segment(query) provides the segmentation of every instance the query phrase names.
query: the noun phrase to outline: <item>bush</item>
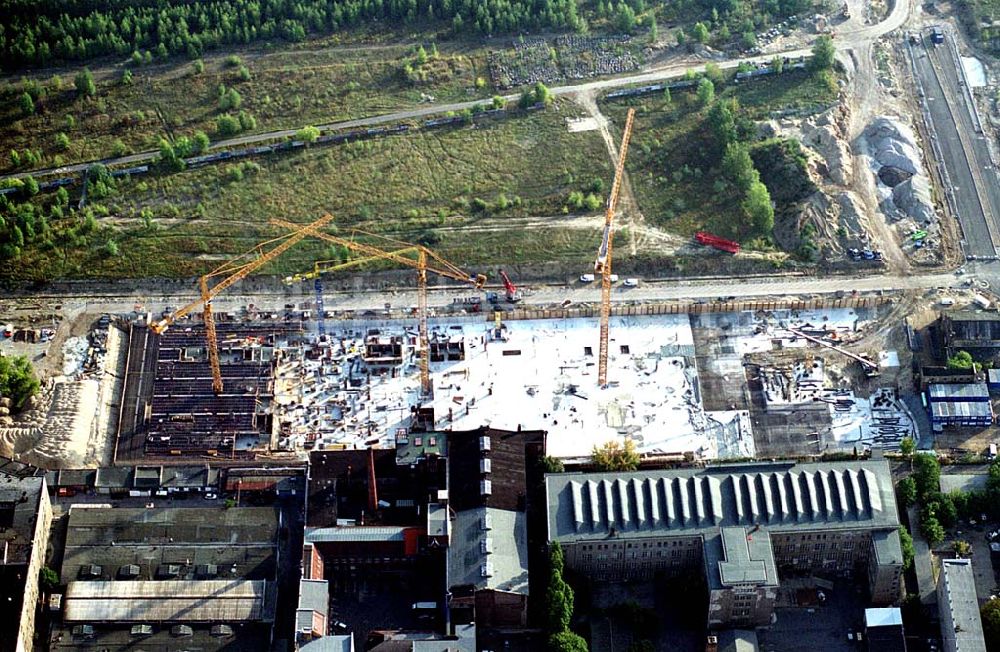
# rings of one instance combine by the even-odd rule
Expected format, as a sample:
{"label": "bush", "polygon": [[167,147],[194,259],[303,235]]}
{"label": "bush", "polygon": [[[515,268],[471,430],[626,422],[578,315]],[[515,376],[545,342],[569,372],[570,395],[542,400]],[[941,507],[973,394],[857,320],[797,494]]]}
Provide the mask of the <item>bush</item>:
{"label": "bush", "polygon": [[31,364],[25,356],[5,356],[0,358],[0,396],[10,398],[13,412],[19,412],[31,397],[37,392],[40,386]]}
{"label": "bush", "polygon": [[193,74],[198,75],[203,74],[205,67],[203,60],[197,58],[192,64],[192,70]]}
{"label": "bush", "polygon": [[247,66],[240,66],[238,72],[238,76],[241,81],[250,81],[252,77],[250,72]]}
{"label": "bush", "polygon": [[219,116],[216,120],[216,129],[219,135],[225,137],[237,135],[241,130],[240,121],[235,117],[228,114]]}
{"label": "bush", "polygon": [[224,58],[224,67],[235,67],[240,66],[242,62],[240,57],[234,54],[230,54]]}
{"label": "bush", "polygon": [[20,105],[21,111],[24,116],[29,116],[35,114],[35,105],[32,97],[27,91],[20,96]]}
{"label": "bush", "polygon": [[244,131],[251,131],[257,128],[257,124],[255,118],[248,111],[240,111],[237,117],[240,127]]}
{"label": "bush", "polygon": [[904,509],[915,503],[917,498],[917,488],[916,483],[912,477],[906,477],[897,483],[897,490],[900,506]]}
{"label": "bush", "polygon": [[307,126],[298,130],[295,135],[295,140],[299,140],[308,144],[316,141],[320,135],[320,130],[314,126]]}
{"label": "bush", "polygon": [[96,93],[96,86],[92,74],[87,67],[85,68],[75,76],[74,80],[75,88],[80,95],[87,97],[94,96]]}
{"label": "bush", "polygon": [[908,570],[912,567],[915,556],[915,551],[912,537],[906,527],[900,526],[899,533],[903,558],[903,570]]}

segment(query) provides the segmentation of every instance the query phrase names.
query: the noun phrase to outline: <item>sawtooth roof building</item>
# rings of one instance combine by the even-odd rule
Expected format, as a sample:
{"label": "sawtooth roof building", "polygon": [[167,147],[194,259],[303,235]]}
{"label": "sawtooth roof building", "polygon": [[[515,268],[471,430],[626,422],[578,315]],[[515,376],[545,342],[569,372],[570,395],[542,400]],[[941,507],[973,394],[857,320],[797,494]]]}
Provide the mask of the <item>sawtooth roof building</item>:
{"label": "sawtooth roof building", "polygon": [[548,538],[563,545],[567,565],[598,581],[643,580],[658,572],[675,573],[701,566],[706,571],[710,595],[709,626],[740,626],[766,623],[772,612],[782,571],[841,572],[864,567],[873,603],[892,604],[899,599],[902,559],[897,508],[888,465],[883,459],[798,464],[765,462],[674,470],[619,473],[564,473],[546,475]]}

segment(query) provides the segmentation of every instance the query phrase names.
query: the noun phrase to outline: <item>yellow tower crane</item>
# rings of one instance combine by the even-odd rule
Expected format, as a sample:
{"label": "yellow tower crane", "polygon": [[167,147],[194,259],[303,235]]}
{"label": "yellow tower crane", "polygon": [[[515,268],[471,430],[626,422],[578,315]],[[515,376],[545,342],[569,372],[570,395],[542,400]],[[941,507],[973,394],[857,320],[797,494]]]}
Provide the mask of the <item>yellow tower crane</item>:
{"label": "yellow tower crane", "polygon": [[[418,306],[421,389],[423,396],[430,397],[433,389],[429,371],[429,344],[427,314],[427,273],[432,272],[443,277],[471,284],[477,289],[483,289],[487,279],[483,274],[469,274],[424,246],[403,242],[384,236],[354,229],[353,234],[381,240],[397,250],[387,251],[375,246],[321,231],[316,224],[305,226],[279,219],[272,219],[270,223],[283,227],[302,231],[312,236],[344,247],[367,257],[365,261],[372,259],[386,260],[417,269],[418,278]],[[321,268],[315,267],[313,274],[322,273]]]}
{"label": "yellow tower crane", "polygon": [[609,340],[609,324],[611,305],[611,279],[614,218],[619,196],[626,157],[631,134],[635,110],[631,107],[628,111],[617,162],[613,184],[609,196],[602,239],[595,265],[595,274],[601,274],[601,302],[600,325],[599,364],[598,385],[604,387],[607,383],[608,348]]}
{"label": "yellow tower crane", "polygon": [[[200,305],[202,309],[206,332],[206,341],[213,382],[213,391],[218,395],[224,390],[219,361],[218,346],[215,325],[211,307],[211,300],[226,289],[272,261],[312,233],[309,229],[320,228],[333,220],[333,215],[327,214],[312,223],[281,236],[258,244],[254,249],[227,262],[199,279],[200,298],[189,303],[157,322],[151,322],[149,327],[158,334],[163,333],[177,320],[191,313]],[[219,277],[223,278],[210,287],[210,282]],[[275,246],[265,251],[270,244]]]}

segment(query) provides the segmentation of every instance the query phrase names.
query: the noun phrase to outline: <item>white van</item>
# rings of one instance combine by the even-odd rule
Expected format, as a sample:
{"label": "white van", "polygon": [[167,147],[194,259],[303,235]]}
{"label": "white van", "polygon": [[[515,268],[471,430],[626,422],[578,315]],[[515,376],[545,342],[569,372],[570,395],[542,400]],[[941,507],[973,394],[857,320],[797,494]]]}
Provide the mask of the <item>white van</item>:
{"label": "white van", "polygon": [[639,278],[625,278],[623,285],[626,287],[639,287]]}
{"label": "white van", "polygon": [[587,283],[593,282],[595,279],[595,275],[591,273],[583,274],[579,277],[580,282]]}

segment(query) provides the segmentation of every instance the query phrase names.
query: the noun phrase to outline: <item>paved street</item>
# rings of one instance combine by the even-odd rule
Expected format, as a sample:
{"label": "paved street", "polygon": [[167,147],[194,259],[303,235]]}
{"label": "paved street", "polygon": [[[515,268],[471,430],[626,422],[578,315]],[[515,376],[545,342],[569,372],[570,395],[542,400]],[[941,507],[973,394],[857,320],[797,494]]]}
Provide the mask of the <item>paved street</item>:
{"label": "paved street", "polygon": [[[643,280],[638,288],[627,288],[620,282],[612,289],[612,300],[619,304],[680,300],[710,301],[724,297],[747,298],[778,296],[813,297],[843,293],[966,287],[966,277],[948,273],[903,276],[887,275],[829,277],[781,276],[732,279],[681,279]],[[91,312],[124,313],[134,310],[137,304],[156,313],[168,307],[175,309],[196,298],[194,283],[179,282],[166,291],[151,282],[137,281],[117,288],[113,286],[101,292],[88,291],[86,284],[67,284],[25,294],[24,298],[31,301],[46,300],[59,301],[63,312],[81,309]],[[290,286],[264,279],[253,279],[239,284],[212,302],[217,312],[237,310],[251,303],[263,310],[281,312],[285,304],[311,301],[314,297],[312,285],[307,283]],[[396,309],[417,306],[417,291],[408,287],[357,292],[324,291],[324,302],[327,310],[382,310],[387,302]],[[556,306],[565,302],[597,304],[600,299],[600,284],[575,282],[567,284],[546,284],[526,288],[525,304],[533,306]],[[428,298],[429,307],[451,306],[455,298],[483,295],[470,288],[453,285],[431,288]]]}
{"label": "paved street", "polygon": [[995,256],[1000,242],[1000,190],[985,140],[978,131],[963,93],[950,35],[946,44],[932,45],[928,35],[923,33],[919,45],[908,45],[915,67],[918,83],[924,95],[923,101],[930,117],[936,154],[940,157],[948,178],[945,190],[958,214],[965,241],[965,254],[972,256]]}

